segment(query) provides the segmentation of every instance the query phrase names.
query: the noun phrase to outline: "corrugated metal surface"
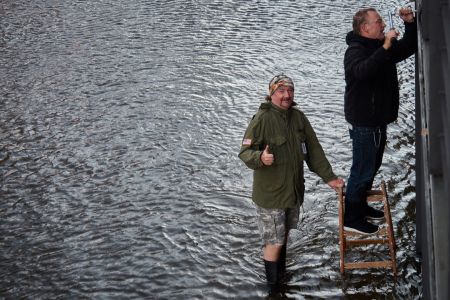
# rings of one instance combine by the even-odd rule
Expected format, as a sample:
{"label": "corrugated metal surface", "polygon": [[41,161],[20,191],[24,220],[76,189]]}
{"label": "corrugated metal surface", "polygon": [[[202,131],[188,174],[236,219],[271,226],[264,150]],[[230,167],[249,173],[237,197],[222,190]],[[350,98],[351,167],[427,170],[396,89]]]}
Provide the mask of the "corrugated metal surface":
{"label": "corrugated metal surface", "polygon": [[416,168],[417,180],[416,184],[417,198],[417,251],[422,257],[423,299],[450,299],[450,208],[450,70],[449,66],[450,58],[450,6],[448,0],[418,0],[416,3],[419,26],[419,50],[416,59],[417,64],[416,89],[417,100],[416,105]]}

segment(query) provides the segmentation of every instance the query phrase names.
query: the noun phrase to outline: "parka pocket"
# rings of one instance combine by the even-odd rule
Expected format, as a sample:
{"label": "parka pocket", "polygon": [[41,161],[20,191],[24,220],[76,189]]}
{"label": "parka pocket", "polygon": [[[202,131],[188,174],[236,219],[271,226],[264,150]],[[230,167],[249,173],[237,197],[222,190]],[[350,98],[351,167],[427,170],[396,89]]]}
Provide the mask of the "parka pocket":
{"label": "parka pocket", "polygon": [[270,192],[276,191],[284,186],[286,178],[286,171],[288,160],[286,153],[287,145],[287,139],[283,136],[275,136],[269,140],[269,150],[274,156],[274,164],[260,168],[254,172],[254,184],[259,191]]}
{"label": "parka pocket", "polygon": [[284,186],[286,178],[286,165],[274,164],[273,165],[265,167],[260,168],[254,171],[254,190],[262,191],[263,193],[276,191],[280,189]]}
{"label": "parka pocket", "polygon": [[278,165],[279,164],[283,163],[287,160],[286,159],[283,149],[287,147],[286,142],[287,144],[287,139],[283,136],[276,136],[272,138],[271,138],[269,142],[269,147],[270,151],[274,156],[274,164]]}

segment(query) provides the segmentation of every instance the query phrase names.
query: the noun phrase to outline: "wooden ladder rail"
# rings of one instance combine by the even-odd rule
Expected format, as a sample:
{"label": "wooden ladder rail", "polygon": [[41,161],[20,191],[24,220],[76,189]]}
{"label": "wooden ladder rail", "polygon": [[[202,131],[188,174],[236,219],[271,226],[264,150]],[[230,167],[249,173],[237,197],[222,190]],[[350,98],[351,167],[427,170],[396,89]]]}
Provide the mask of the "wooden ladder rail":
{"label": "wooden ladder rail", "polygon": [[[397,274],[396,263],[396,248],[391,215],[390,210],[389,203],[387,195],[385,182],[383,180],[381,186],[381,190],[372,190],[367,192],[367,202],[383,202],[386,227],[380,229],[378,233],[376,234],[377,238],[368,238],[360,239],[360,234],[347,231],[344,230],[344,212],[345,194],[342,188],[338,188],[338,202],[339,224],[340,263],[340,272],[344,275],[345,269],[376,268],[391,268],[394,276]],[[389,246],[390,260],[379,261],[345,262],[345,253],[347,249],[352,246],[364,245],[368,245],[371,244],[385,244]],[[354,239],[347,239],[347,237],[357,237]]]}

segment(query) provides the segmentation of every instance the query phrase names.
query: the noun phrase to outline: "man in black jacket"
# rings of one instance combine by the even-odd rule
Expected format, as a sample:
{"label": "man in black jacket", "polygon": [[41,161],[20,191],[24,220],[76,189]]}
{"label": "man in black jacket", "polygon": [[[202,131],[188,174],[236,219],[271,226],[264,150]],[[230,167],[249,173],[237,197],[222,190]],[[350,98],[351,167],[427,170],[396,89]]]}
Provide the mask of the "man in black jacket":
{"label": "man in black jacket", "polygon": [[347,34],[346,41],[348,45],[344,60],[346,86],[345,91],[345,117],[350,126],[350,136],[352,140],[353,160],[346,190],[344,224],[345,229],[363,234],[370,234],[378,232],[378,227],[366,220],[379,220],[384,218],[383,212],[370,207],[366,201],[366,192],[371,189],[375,175],[381,165],[386,139],[386,126],[397,119],[399,104],[399,91],[396,64],[414,54],[417,48],[417,27],[413,13],[410,8],[401,8],[398,13],[405,24],[405,33],[403,39],[397,40],[398,32],[392,28],[385,34],[384,30],[386,25],[376,10],[372,8],[358,10],[353,19],[353,30]]}

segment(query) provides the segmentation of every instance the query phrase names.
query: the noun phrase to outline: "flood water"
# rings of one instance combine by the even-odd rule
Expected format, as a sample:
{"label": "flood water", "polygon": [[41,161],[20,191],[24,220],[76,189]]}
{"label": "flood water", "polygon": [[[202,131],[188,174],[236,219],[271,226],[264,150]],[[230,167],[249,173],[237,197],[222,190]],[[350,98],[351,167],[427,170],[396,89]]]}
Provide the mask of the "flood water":
{"label": "flood water", "polygon": [[[336,173],[348,177],[351,157],[351,145],[343,115],[343,56],[345,49],[345,34],[351,29],[351,17],[359,7],[373,5],[383,13],[404,3],[400,1],[218,1],[214,0],[94,1],[46,1],[2,0],[0,7],[0,176],[0,299],[263,299],[266,294],[264,268],[261,257],[261,248],[251,196],[252,174],[237,157],[244,130],[266,94],[268,82],[275,73],[283,72],[294,78],[296,100],[311,122]],[[314,173],[306,172],[306,195],[302,223],[291,234],[288,246],[288,273],[287,299],[419,299],[421,294],[421,269],[415,250],[414,58],[398,65],[401,88],[401,107],[398,121],[389,127],[385,161],[375,182],[387,181],[397,244],[398,277],[395,281],[389,270],[354,270],[341,277],[339,267],[337,196]]]}

